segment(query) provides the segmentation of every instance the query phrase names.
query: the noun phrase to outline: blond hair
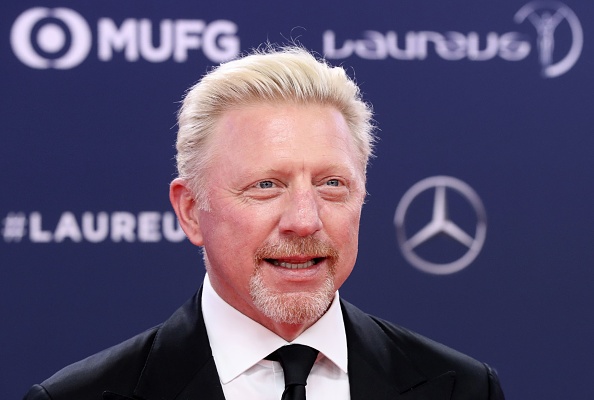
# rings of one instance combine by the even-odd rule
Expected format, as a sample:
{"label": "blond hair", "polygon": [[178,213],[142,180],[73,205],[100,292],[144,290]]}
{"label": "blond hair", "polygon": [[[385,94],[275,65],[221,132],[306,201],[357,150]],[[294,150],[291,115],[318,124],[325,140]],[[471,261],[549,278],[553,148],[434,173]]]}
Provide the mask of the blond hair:
{"label": "blond hair", "polygon": [[270,46],[263,50],[257,50],[246,56],[220,65],[208,73],[196,84],[188,90],[178,114],[177,154],[176,158],[179,177],[187,182],[201,208],[208,209],[208,199],[205,187],[206,171],[213,156],[210,143],[218,119],[225,112],[235,107],[262,102],[288,102],[300,104],[316,103],[334,106],[341,112],[347,123],[359,152],[359,158],[364,172],[372,154],[374,141],[371,107],[363,101],[359,88],[347,75],[342,67],[332,67],[323,60],[318,59],[306,50],[297,46],[274,48]]}

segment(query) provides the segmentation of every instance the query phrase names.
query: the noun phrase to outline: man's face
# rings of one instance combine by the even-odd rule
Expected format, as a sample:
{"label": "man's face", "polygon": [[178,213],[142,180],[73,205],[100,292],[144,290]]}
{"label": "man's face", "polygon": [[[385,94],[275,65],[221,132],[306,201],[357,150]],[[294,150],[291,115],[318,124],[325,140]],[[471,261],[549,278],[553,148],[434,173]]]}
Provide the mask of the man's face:
{"label": "man's face", "polygon": [[207,171],[206,188],[210,209],[197,211],[197,218],[210,280],[217,293],[236,309],[265,326],[270,326],[270,322],[296,324],[310,323],[319,318],[327,308],[335,290],[341,286],[351,272],[356,260],[360,214],[365,194],[364,175],[358,152],[343,116],[333,107],[323,105],[255,104],[226,112],[219,120],[213,142],[215,156]]}

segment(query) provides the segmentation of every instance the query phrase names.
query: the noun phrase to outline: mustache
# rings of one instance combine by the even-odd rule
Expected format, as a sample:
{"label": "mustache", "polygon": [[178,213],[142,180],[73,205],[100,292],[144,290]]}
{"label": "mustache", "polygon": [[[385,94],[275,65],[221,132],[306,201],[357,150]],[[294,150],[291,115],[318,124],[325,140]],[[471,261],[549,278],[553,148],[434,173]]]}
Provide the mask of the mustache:
{"label": "mustache", "polygon": [[294,237],[288,238],[275,242],[267,242],[257,249],[254,258],[257,263],[267,259],[277,259],[285,257],[307,256],[317,258],[331,258],[335,263],[339,256],[338,252],[331,244],[310,236],[306,237]]}

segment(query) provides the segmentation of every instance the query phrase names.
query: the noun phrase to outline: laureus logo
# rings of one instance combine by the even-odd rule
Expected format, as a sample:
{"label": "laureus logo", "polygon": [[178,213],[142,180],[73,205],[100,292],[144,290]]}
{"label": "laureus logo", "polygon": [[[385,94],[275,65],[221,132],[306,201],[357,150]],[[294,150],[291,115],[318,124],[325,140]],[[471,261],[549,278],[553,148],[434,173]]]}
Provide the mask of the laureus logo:
{"label": "laureus logo", "polygon": [[441,32],[434,30],[410,30],[405,32],[368,30],[358,36],[345,38],[340,32],[328,29],[323,34],[323,54],[330,59],[343,59],[354,56],[362,59],[380,61],[389,59],[402,61],[425,60],[436,56],[443,60],[451,62],[466,60],[472,62],[486,62],[497,59],[513,62],[523,62],[533,53],[538,56],[542,71],[542,77],[549,78],[560,76],[570,70],[579,59],[583,45],[583,31],[579,20],[575,13],[566,5],[557,1],[537,0],[529,3],[520,8],[514,16],[515,23],[528,30],[531,23],[536,31],[536,40],[529,34],[517,31],[509,31],[494,27],[483,27],[475,30],[467,31],[454,27]]}
{"label": "laureus logo", "polygon": [[[583,45],[583,31],[579,20],[575,13],[568,7],[562,3],[554,1],[534,1],[525,5],[515,14],[514,19],[516,23],[522,23],[527,20],[533,25],[537,33],[537,47],[543,76],[549,78],[560,76],[572,68],[580,57]],[[568,25],[571,35],[571,44],[568,51],[559,59],[555,61],[555,43],[555,34],[558,27],[564,23]]]}

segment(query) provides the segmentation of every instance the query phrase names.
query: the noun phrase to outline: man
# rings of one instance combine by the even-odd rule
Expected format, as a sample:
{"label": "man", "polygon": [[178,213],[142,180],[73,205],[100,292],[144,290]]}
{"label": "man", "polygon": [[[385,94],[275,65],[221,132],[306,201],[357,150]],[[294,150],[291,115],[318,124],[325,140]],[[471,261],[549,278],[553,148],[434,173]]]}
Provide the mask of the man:
{"label": "man", "polygon": [[362,101],[359,90],[341,68],[333,68],[299,48],[284,48],[256,53],[225,64],[210,72],[188,92],[180,111],[177,150],[178,177],[170,185],[170,198],[180,223],[191,243],[202,248],[207,272],[201,291],[163,324],[65,369],[29,391],[26,400],[205,399],[280,399],[285,387],[283,355],[278,361],[266,359],[268,355],[293,343],[315,348],[307,383],[307,399],[450,399],[461,400],[504,399],[496,375],[488,366],[411,332],[368,315],[340,299],[337,292],[355,265],[360,214],[365,196],[365,174],[374,139],[369,106]]}

